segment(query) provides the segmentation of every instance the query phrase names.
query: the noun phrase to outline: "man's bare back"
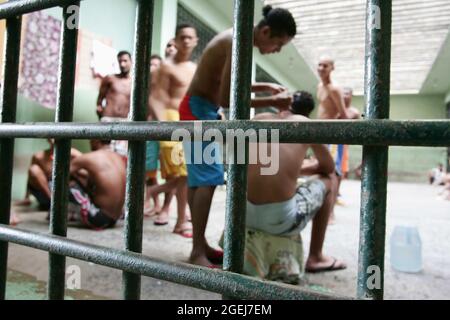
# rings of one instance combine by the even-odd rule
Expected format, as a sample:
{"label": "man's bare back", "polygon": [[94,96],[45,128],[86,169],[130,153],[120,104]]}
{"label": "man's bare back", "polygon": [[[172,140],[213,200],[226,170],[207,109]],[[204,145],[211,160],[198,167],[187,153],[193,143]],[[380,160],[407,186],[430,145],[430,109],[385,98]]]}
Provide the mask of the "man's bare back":
{"label": "man's bare back", "polygon": [[[98,108],[98,113],[100,117],[127,118],[129,112],[130,106],[131,86],[132,82],[130,77],[122,77],[119,75],[113,75],[105,78],[102,83],[97,104],[101,108]],[[102,108],[104,102],[105,104],[104,108]]]}
{"label": "man's bare back", "polygon": [[80,170],[85,170],[88,175],[88,181],[87,186],[84,186],[95,205],[111,218],[115,220],[119,219],[122,213],[125,200],[126,176],[126,166],[122,157],[116,153],[105,148],[89,153],[77,158],[72,162],[71,169],[71,174],[77,178]]}
{"label": "man's bare back", "polygon": [[[248,171],[248,200],[252,203],[257,205],[282,202],[291,199],[295,193],[297,185],[297,181],[301,171],[303,161],[305,157],[309,145],[305,144],[279,144],[279,155],[280,163],[278,172],[274,175],[261,175],[261,168],[265,166],[258,164],[250,164]],[[269,113],[264,113],[255,117],[254,120],[259,121],[304,121],[308,118],[298,115],[294,115],[286,113],[275,114]],[[266,148],[266,145],[259,144],[259,148]],[[258,151],[255,149],[249,148],[252,151]]]}

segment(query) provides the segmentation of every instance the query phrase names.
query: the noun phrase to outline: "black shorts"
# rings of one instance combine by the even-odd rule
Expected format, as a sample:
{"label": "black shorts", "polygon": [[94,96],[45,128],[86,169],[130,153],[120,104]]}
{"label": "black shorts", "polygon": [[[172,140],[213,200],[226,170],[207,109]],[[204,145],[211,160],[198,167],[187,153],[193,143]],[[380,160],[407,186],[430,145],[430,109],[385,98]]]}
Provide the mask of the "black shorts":
{"label": "black shorts", "polygon": [[69,199],[68,220],[72,222],[80,222],[84,226],[91,229],[97,230],[101,230],[109,228],[114,227],[116,223],[116,221],[104,213],[101,209],[97,208],[90,198],[88,194],[84,189],[79,183],[75,182],[70,187]]}

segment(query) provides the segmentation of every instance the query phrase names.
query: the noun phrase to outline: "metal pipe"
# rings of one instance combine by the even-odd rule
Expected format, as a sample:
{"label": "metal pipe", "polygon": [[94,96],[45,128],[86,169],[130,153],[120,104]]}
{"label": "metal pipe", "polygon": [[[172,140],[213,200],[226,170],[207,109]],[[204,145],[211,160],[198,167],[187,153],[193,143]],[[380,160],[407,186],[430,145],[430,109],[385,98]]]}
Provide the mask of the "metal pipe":
{"label": "metal pipe", "polygon": [[[73,13],[69,6],[63,7],[63,26],[60,49],[60,56],[58,82],[58,94],[55,119],[55,123],[68,122],[73,121],[74,94],[78,35],[78,26],[73,25]],[[56,235],[64,237],[67,235],[67,213],[69,188],[71,149],[71,140],[67,139],[55,140],[54,160],[52,178],[52,193],[50,215],[50,233]],[[64,300],[65,294],[65,275],[66,259],[64,256],[49,254],[49,267],[48,296],[49,300]],[[79,6],[79,1],[73,4]]]}
{"label": "metal pipe", "polygon": [[[363,151],[363,171],[362,180],[360,234],[358,280],[358,288],[357,292],[358,298],[382,300],[384,293],[384,268],[386,221],[386,208],[388,173],[388,147],[364,146]],[[391,53],[392,17],[392,2],[384,0],[367,0],[366,48],[366,69],[365,74],[366,114],[368,119],[388,119],[390,107],[390,75]]]}
{"label": "metal pipe", "polygon": [[[130,119],[133,121],[147,121],[147,109],[149,93],[151,42],[154,4],[154,0],[140,0],[137,7],[135,33],[135,56],[133,70],[133,89],[131,99]],[[126,196],[125,244],[127,250],[138,253],[142,252],[143,216],[143,212],[145,185],[145,168],[146,146],[145,142],[141,141],[131,141],[129,145]],[[124,299],[129,300],[140,300],[141,280],[139,275],[127,272],[123,272],[123,291]]]}
{"label": "metal pipe", "polygon": [[[249,119],[250,113],[252,70],[254,1],[242,0],[235,0],[234,7],[234,22],[231,79],[230,106],[230,120],[244,120]],[[245,236],[245,225],[247,194],[247,164],[238,164],[236,158],[244,151],[246,159],[248,156],[248,141],[246,141],[244,150],[238,150],[237,143],[234,149],[234,163],[229,165],[228,170],[226,208],[226,218],[224,238],[224,246],[225,252],[223,269],[227,271],[238,273],[242,272],[244,264]]]}
{"label": "metal pipe", "polygon": [[[200,133],[212,129],[218,129],[226,139],[227,130],[247,129],[264,130],[278,130],[281,143],[322,143],[377,146],[416,146],[445,147],[450,146],[450,120],[420,121],[397,121],[383,120],[349,121],[338,120],[340,121],[315,121],[283,123],[279,122],[225,121],[210,121],[202,122],[202,129]],[[178,141],[178,137],[171,138],[174,131],[189,134],[194,140],[194,122],[139,122],[137,123],[113,123],[109,124],[89,123],[58,123],[0,124],[0,139],[9,138],[54,138],[126,140],[142,141],[146,140],[165,141]]]}
{"label": "metal pipe", "polygon": [[94,245],[72,240],[62,237],[41,234],[0,225],[0,240],[54,253],[112,268],[124,270],[128,272],[158,279],[230,296],[238,296],[243,299],[252,300],[292,300],[349,299],[339,296],[319,293],[309,289],[305,289],[294,286],[259,280],[254,278],[233,273],[210,269],[182,263],[167,262],[157,259],[147,257],[137,253],[104,247]]}
{"label": "metal pipe", "polygon": [[66,6],[72,4],[77,4],[80,0],[13,0],[15,1],[10,1],[0,4],[0,19],[4,19],[22,15],[33,12],[43,10],[54,7],[62,6]]}
{"label": "metal pipe", "polygon": [[[21,30],[22,21],[21,17],[12,17],[6,21],[6,30],[5,47],[3,69],[3,76],[4,74],[2,93],[1,118],[2,123],[10,122],[12,123],[16,121],[17,98],[17,92],[20,56]],[[0,224],[9,224],[11,205],[11,190],[13,174],[14,142],[14,137],[0,137],[0,200]],[[8,243],[4,242],[0,242],[0,300],[4,300],[6,287],[7,275]]]}

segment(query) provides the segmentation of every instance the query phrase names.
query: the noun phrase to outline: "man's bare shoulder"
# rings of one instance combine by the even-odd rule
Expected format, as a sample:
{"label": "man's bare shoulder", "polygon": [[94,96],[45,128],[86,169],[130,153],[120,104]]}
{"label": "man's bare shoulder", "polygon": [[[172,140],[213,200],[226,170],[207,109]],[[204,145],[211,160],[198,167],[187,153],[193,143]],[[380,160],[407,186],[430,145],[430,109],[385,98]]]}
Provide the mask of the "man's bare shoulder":
{"label": "man's bare shoulder", "polygon": [[266,113],[261,113],[256,115],[252,120],[255,121],[261,121],[268,120],[279,119],[279,116],[276,114],[268,112],[264,112]]}
{"label": "man's bare shoulder", "polygon": [[171,60],[167,60],[162,62],[160,68],[156,71],[156,75],[157,73],[159,77],[164,76],[170,75],[173,71],[174,67],[173,69],[174,64]]}
{"label": "man's bare shoulder", "polygon": [[342,88],[336,85],[332,84],[331,83],[328,87],[328,89],[331,94],[338,95],[342,95],[343,93],[343,92]]}
{"label": "man's bare shoulder", "polygon": [[282,118],[283,120],[290,121],[310,121],[310,119],[306,117],[301,115],[292,114]]}
{"label": "man's bare shoulder", "polygon": [[224,50],[227,48],[232,46],[233,38],[233,32],[231,28],[220,33],[213,38],[209,43],[206,49],[205,48],[205,52],[218,48]]}
{"label": "man's bare shoulder", "polygon": [[32,162],[41,161],[45,159],[45,152],[43,151],[42,151],[35,153],[32,157]]}
{"label": "man's bare shoulder", "polygon": [[109,75],[105,76],[102,80],[102,84],[109,84],[113,82],[116,77],[115,75]]}

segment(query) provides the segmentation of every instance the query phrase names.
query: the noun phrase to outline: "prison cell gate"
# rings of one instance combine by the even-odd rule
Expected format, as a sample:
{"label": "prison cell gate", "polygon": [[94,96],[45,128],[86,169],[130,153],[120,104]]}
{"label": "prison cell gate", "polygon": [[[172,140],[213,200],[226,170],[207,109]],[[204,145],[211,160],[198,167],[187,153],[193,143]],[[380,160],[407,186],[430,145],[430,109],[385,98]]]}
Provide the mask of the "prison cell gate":
{"label": "prison cell gate", "polygon": [[[17,0],[0,4],[0,19],[6,19],[7,26],[2,99],[2,118],[0,126],[0,268],[0,299],[5,299],[7,270],[8,242],[49,251],[49,272],[48,299],[64,299],[66,256],[117,269],[123,270],[123,299],[140,299],[142,275],[223,294],[227,298],[252,299],[325,299],[346,298],[276,283],[261,281],[241,274],[244,260],[246,195],[239,186],[246,185],[246,165],[229,165],[224,248],[225,253],[223,270],[213,270],[180,263],[170,263],[142,255],[145,140],[171,140],[172,131],[183,128],[194,133],[194,122],[169,122],[165,123],[145,122],[150,67],[152,23],[154,0],[137,0],[130,123],[114,124],[96,124],[72,123],[78,29],[73,27],[73,14],[80,4],[78,0]],[[366,97],[366,120],[358,122],[350,121],[317,121],[293,123],[266,122],[256,123],[248,121],[249,114],[252,60],[254,1],[235,0],[230,121],[222,122],[212,121],[203,123],[203,130],[216,129],[225,135],[226,129],[280,129],[280,143],[325,143],[363,145],[363,161],[358,284],[357,299],[382,299],[384,290],[383,274],[384,270],[388,150],[389,146],[427,146],[434,147],[450,145],[450,121],[389,121],[389,110],[392,2],[384,0],[367,0],[366,61],[365,93]],[[67,238],[67,205],[71,139],[93,139],[130,140],[126,197],[125,250],[119,250],[76,241]],[[19,67],[21,18],[24,14],[58,6],[63,6],[63,20],[56,115],[54,123],[16,124],[17,91]],[[21,138],[56,138],[49,235],[9,227],[14,148],[14,139]],[[377,266],[381,273],[381,287],[367,286],[372,266]]]}

